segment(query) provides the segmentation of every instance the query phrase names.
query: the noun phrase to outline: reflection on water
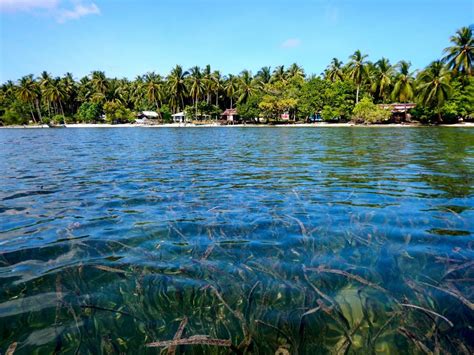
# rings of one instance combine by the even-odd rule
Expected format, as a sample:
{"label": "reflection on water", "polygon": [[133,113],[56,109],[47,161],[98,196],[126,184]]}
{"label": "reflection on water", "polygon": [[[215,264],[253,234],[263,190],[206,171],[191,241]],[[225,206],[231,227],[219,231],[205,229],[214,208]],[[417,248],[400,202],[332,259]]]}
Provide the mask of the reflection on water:
{"label": "reflection on water", "polygon": [[[181,339],[199,335],[231,340],[235,352],[270,353],[387,353],[470,353],[474,347],[474,255],[473,251],[474,215],[474,130],[455,128],[350,128],[328,129],[296,128],[223,128],[157,129],[1,130],[0,139],[0,352],[16,342],[16,353],[117,353],[144,352],[157,353],[147,343],[173,339],[183,319]],[[177,349],[189,353],[226,353],[229,349],[210,345],[186,345]],[[194,338],[195,342],[210,342],[206,337]]]}

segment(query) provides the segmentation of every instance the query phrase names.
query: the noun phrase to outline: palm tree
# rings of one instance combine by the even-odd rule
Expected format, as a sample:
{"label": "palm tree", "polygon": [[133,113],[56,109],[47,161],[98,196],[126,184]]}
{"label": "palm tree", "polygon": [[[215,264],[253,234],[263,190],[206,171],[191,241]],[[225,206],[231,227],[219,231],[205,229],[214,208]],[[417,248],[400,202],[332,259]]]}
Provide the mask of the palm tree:
{"label": "palm tree", "polygon": [[59,77],[58,78],[53,79],[51,83],[45,92],[47,99],[51,102],[56,113],[57,113],[59,110],[64,117],[64,109],[62,104],[67,96],[64,85]]}
{"label": "palm tree", "polygon": [[109,87],[109,83],[105,74],[103,71],[93,71],[91,75],[92,75],[91,82],[93,90],[94,88],[95,93],[99,93],[105,96],[107,93]]}
{"label": "palm tree", "polygon": [[410,70],[411,63],[406,61],[400,61],[396,66],[398,69],[398,73],[396,74],[394,88],[392,92],[392,99],[402,103],[405,103],[413,100],[414,94],[414,81],[413,74]]}
{"label": "palm tree", "polygon": [[213,92],[213,86],[214,84],[212,79],[212,75],[211,66],[208,64],[203,70],[202,74],[203,78],[204,93],[206,97],[206,100],[207,104],[210,104],[212,92]]}
{"label": "palm tree", "polygon": [[374,79],[372,84],[372,88],[376,98],[384,101],[390,85],[392,81],[392,78],[394,73],[393,68],[388,59],[382,58],[376,62],[374,66]]}
{"label": "palm tree", "polygon": [[64,100],[66,104],[66,106],[71,114],[75,111],[74,108],[75,97],[77,93],[76,91],[77,87],[72,74],[68,72],[65,75],[61,80],[61,83],[63,87],[65,93],[65,97]]}
{"label": "palm tree", "polygon": [[304,69],[297,64],[295,63],[294,63],[287,69],[286,73],[286,77],[289,78],[305,79],[304,78],[305,76]]}
{"label": "palm tree", "polygon": [[273,72],[271,81],[275,82],[279,81],[284,82],[286,81],[286,72],[284,66],[285,65],[281,65],[276,67]]}
{"label": "palm tree", "polygon": [[252,75],[249,70],[245,70],[243,71],[242,71],[239,78],[238,79],[238,87],[239,85],[238,91],[239,97],[238,101],[241,102],[246,102],[250,96],[252,96],[256,90],[256,83]]}
{"label": "palm tree", "polygon": [[343,80],[344,73],[343,70],[343,62],[337,59],[338,58],[333,58],[330,64],[327,68],[325,72],[325,75],[326,79],[332,82],[335,82],[339,80]]}
{"label": "palm tree", "polygon": [[418,78],[419,86],[418,84],[419,98],[422,104],[436,109],[438,114],[439,121],[442,121],[441,112],[441,108],[446,100],[449,96],[451,91],[450,80],[450,74],[447,68],[442,61],[438,60],[438,61],[433,62],[424,70],[420,74]]}
{"label": "palm tree", "polygon": [[261,85],[262,86],[270,82],[271,78],[271,67],[267,66],[264,66],[257,72],[256,79],[257,77]]}
{"label": "palm tree", "polygon": [[453,70],[455,74],[460,73],[467,76],[473,76],[474,48],[474,41],[472,29],[468,27],[463,27],[456,32],[456,35],[450,37],[450,39],[452,46],[446,48],[444,51],[447,55],[443,58],[449,67]]}
{"label": "palm tree", "polygon": [[363,81],[366,76],[366,66],[367,64],[365,60],[367,57],[367,55],[363,55],[360,50],[356,50],[349,58],[350,59],[349,64],[349,75],[356,85],[357,89],[356,90],[356,103],[360,102],[359,101],[359,94],[361,85]]}
{"label": "palm tree", "polygon": [[[395,66],[398,70],[394,80],[395,81],[393,90],[392,91],[392,99],[401,103],[406,103],[413,100],[414,96],[414,79],[413,74],[410,70],[411,63],[406,61],[402,60]],[[407,111],[405,106],[404,114],[406,119]]]}
{"label": "palm tree", "polygon": [[47,98],[45,94],[46,91],[51,84],[52,80],[52,78],[48,72],[44,71],[43,71],[40,76],[40,83],[39,81],[40,88],[42,95],[42,97],[46,102],[48,109],[48,113],[51,118],[51,103]]}
{"label": "palm tree", "polygon": [[222,77],[220,72],[216,70],[216,71],[213,72],[210,79],[211,79],[212,85],[212,90],[214,91],[216,102],[215,100],[215,104],[218,108],[219,104],[219,93],[222,88]]}
{"label": "palm tree", "polygon": [[195,113],[197,116],[197,106],[200,98],[204,92],[204,83],[202,74],[199,67],[195,66],[190,69],[190,74],[189,78],[190,84],[190,94],[192,98],[194,106],[195,106]]}
{"label": "palm tree", "polygon": [[156,107],[157,112],[159,112],[160,105],[159,103],[163,100],[162,83],[161,77],[153,72],[149,72],[151,73],[146,74],[143,86],[147,100],[151,103],[153,103]]}
{"label": "palm tree", "polygon": [[92,86],[90,78],[87,76],[85,76],[79,80],[78,85],[78,96],[77,98],[79,102],[83,103],[89,100],[92,94]]}
{"label": "palm tree", "polygon": [[[115,84],[114,97],[120,101],[123,105],[129,108],[133,108],[133,104],[134,104],[133,100],[132,91],[132,86],[129,80],[125,78],[124,78],[117,80]],[[150,102],[154,103],[154,100]]]}
{"label": "palm tree", "polygon": [[233,108],[233,100],[238,90],[238,82],[237,78],[233,75],[229,74],[225,84],[225,90],[226,94],[230,99],[230,108]]}
{"label": "palm tree", "polygon": [[19,86],[17,92],[18,98],[22,101],[26,103],[30,104],[30,110],[32,118],[35,123],[37,122],[35,118],[34,110],[35,105],[40,119],[41,121],[41,114],[39,106],[40,90],[32,75],[31,74],[21,78],[19,82]]}
{"label": "palm tree", "polygon": [[176,65],[168,76],[168,80],[170,93],[171,98],[170,103],[176,113],[180,108],[180,104],[183,109],[184,107],[184,98],[187,93],[187,89],[185,83],[186,77],[190,74],[186,71],[184,71],[180,65]]}

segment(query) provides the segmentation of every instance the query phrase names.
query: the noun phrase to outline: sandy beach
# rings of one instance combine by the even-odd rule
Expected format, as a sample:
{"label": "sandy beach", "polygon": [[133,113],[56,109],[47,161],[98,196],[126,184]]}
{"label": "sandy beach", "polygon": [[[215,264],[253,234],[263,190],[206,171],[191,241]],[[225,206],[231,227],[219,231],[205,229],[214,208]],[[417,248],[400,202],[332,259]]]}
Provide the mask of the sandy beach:
{"label": "sandy beach", "polygon": [[[322,122],[320,123],[308,123],[286,124],[269,125],[267,124],[248,124],[222,125],[213,123],[211,124],[197,124],[187,123],[189,124],[176,123],[157,125],[135,124],[130,123],[124,124],[94,124],[86,123],[66,124],[65,127],[58,127],[61,128],[189,128],[212,127],[241,128],[248,127],[267,128],[271,127],[286,128],[308,127],[319,128],[344,127],[364,127],[368,128],[373,127],[383,127],[387,128],[392,127],[468,127],[474,127],[474,122],[464,122],[452,124],[426,125],[418,123],[404,124],[370,124],[372,125],[349,123],[328,123]],[[2,126],[0,129],[35,129],[52,128],[46,125],[29,125],[27,126],[14,125],[10,126]]]}

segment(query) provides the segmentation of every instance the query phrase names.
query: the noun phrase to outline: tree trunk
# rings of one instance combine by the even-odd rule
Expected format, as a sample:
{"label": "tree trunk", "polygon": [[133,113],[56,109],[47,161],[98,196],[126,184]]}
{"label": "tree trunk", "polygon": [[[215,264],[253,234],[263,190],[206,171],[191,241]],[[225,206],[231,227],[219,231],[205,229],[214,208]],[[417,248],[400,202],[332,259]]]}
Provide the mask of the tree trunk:
{"label": "tree trunk", "polygon": [[36,107],[39,117],[41,123],[43,122],[42,119],[41,111],[39,106],[38,99],[35,100]]}
{"label": "tree trunk", "polygon": [[31,115],[34,123],[36,124],[37,122],[34,115],[33,105],[31,105],[30,108]]}
{"label": "tree trunk", "polygon": [[59,102],[59,104],[61,111],[61,113],[64,117],[65,115],[64,110],[61,102]]}
{"label": "tree trunk", "polygon": [[197,114],[197,107],[199,99],[196,97],[195,102],[195,117],[196,119],[198,115]]}
{"label": "tree trunk", "polygon": [[159,106],[158,101],[155,101],[155,102],[157,109],[158,116],[161,121],[162,124],[163,122],[162,114],[161,114]]}
{"label": "tree trunk", "polygon": [[356,105],[359,101],[359,95],[360,85],[357,85],[356,94]]}

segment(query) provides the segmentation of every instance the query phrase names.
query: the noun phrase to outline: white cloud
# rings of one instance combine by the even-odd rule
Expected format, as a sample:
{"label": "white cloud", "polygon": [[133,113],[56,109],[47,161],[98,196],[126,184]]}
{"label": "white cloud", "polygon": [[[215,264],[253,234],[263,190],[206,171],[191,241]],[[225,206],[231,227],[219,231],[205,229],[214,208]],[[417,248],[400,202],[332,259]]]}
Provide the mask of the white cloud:
{"label": "white cloud", "polygon": [[70,20],[75,20],[88,15],[96,15],[100,14],[100,9],[95,3],[87,0],[0,0],[0,10],[3,12],[18,12],[25,11],[43,15],[54,18],[60,23],[63,23]]}
{"label": "white cloud", "polygon": [[60,9],[58,13],[57,18],[58,22],[63,23],[69,20],[75,20],[88,15],[96,15],[100,14],[100,10],[95,3],[91,3],[88,5],[86,5],[79,3],[72,7],[74,8],[69,10],[65,9]]}
{"label": "white cloud", "polygon": [[59,4],[59,0],[0,0],[0,7],[1,11],[7,11],[11,12],[22,11],[28,11],[38,9],[52,9],[56,8]]}
{"label": "white cloud", "polygon": [[281,43],[281,47],[284,48],[293,48],[297,47],[301,45],[301,40],[297,38],[289,38]]}

